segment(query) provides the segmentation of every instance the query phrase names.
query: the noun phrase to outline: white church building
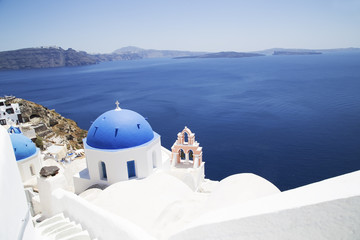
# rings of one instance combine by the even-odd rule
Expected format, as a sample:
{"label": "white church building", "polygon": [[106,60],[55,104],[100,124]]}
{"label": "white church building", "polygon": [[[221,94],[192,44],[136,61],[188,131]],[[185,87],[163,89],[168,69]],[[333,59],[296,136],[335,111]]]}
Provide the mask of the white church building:
{"label": "white church building", "polygon": [[40,149],[35,146],[35,145],[29,138],[22,134],[21,130],[19,128],[11,126],[8,130],[11,140],[17,163],[23,183],[35,177],[39,172],[41,168],[41,162]]}
{"label": "white church building", "polygon": [[[84,166],[73,176],[74,192],[68,191],[67,183],[62,170],[55,176],[45,177],[37,176],[40,199],[44,220],[40,223],[33,225],[29,216],[25,198],[21,192],[20,174],[16,174],[16,151],[11,144],[10,134],[0,126],[0,163],[1,191],[2,197],[0,201],[1,213],[0,224],[10,231],[0,231],[0,239],[25,239],[87,239],[110,240],[114,239],[137,240],[156,240],[248,239],[360,239],[360,171],[347,174],[283,192],[270,182],[259,176],[249,173],[241,173],[230,176],[220,181],[205,179],[205,159],[203,159],[203,149],[195,139],[195,133],[186,127],[174,137],[175,142],[170,151],[161,146],[161,139],[144,117],[133,111],[120,108],[117,102],[117,107],[100,115],[91,125],[87,137],[83,139],[86,159]],[[16,198],[13,202],[8,198]]]}
{"label": "white church building", "polygon": [[158,169],[162,169],[166,164],[161,157],[161,148],[160,135],[153,131],[150,125],[143,116],[131,110],[121,109],[118,105],[115,110],[108,111],[99,116],[92,124],[88,132],[87,138],[83,139],[86,158],[87,168],[74,177],[74,185],[76,193],[80,193],[92,185],[97,184],[110,185],[114,183],[131,179],[141,179],[149,176]]}

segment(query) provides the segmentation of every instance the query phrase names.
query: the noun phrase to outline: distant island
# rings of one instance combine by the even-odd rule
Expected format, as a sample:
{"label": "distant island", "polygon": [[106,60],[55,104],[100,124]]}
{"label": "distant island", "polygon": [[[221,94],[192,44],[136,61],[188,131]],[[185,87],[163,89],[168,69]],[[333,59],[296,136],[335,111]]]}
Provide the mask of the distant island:
{"label": "distant island", "polygon": [[9,70],[28,69],[61,67],[91,65],[103,62],[125,60],[137,60],[147,58],[169,58],[199,54],[203,52],[178,51],[174,50],[156,50],[150,49],[148,50],[135,47],[127,47],[116,50],[109,54],[89,54],[84,51],[77,51],[71,48],[65,50],[60,47],[41,47],[37,48],[29,48],[0,52],[0,70]]}
{"label": "distant island", "polygon": [[175,59],[192,58],[235,58],[252,57],[265,56],[264,54],[254,53],[236,52],[219,52],[217,53],[210,53],[201,55],[193,56],[175,57]]}
{"label": "distant island", "polygon": [[23,69],[46,68],[60,67],[75,66],[80,66],[87,65],[96,64],[103,61],[126,60],[140,59],[142,58],[135,54],[96,54],[92,55],[87,53],[83,51],[77,51],[71,48],[65,50],[60,47],[41,47],[37,48],[28,48],[16,50],[0,52],[0,70],[14,70]]}
{"label": "distant island", "polygon": [[318,50],[304,49],[297,49],[275,48],[260,51],[246,52],[242,52],[226,51],[214,53],[172,50],[166,50],[144,49],[132,46],[128,46],[116,50],[108,54],[90,54],[84,51],[77,51],[71,48],[66,50],[59,47],[49,47],[27,48],[16,50],[6,51],[0,52],[0,70],[15,70],[22,69],[45,68],[79,66],[95,64],[102,62],[126,60],[136,60],[150,58],[173,58],[177,59],[186,58],[234,58],[253,57],[269,55],[308,55],[338,52],[360,52],[360,48],[349,48],[327,49]]}
{"label": "distant island", "polygon": [[322,52],[312,51],[274,51],[273,55],[313,55],[322,54]]}
{"label": "distant island", "polygon": [[171,58],[187,56],[192,56],[204,54],[207,52],[195,52],[189,51],[169,50],[162,50],[148,49],[144,49],[132,46],[128,46],[128,47],[121,48],[114,51],[113,54],[136,54],[142,58]]}

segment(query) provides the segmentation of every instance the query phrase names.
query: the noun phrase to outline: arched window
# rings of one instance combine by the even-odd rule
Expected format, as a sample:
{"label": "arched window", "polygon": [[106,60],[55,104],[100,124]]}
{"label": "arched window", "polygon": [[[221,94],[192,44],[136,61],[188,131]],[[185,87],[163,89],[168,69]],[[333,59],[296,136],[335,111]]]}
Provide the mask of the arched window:
{"label": "arched window", "polygon": [[193,151],[191,150],[190,149],[188,153],[189,155],[189,160],[193,160]]}
{"label": "arched window", "polygon": [[100,179],[103,180],[107,181],[107,176],[106,167],[105,163],[101,161],[100,164],[100,170],[99,168],[100,172]]}
{"label": "arched window", "polygon": [[181,160],[185,160],[185,153],[181,148],[179,151],[179,155]]}
{"label": "arched window", "polygon": [[154,150],[152,153],[152,158],[153,168],[156,168],[157,167],[156,160],[156,153]]}
{"label": "arched window", "polygon": [[30,170],[31,176],[34,176],[35,174],[34,168],[32,164],[30,166]]}

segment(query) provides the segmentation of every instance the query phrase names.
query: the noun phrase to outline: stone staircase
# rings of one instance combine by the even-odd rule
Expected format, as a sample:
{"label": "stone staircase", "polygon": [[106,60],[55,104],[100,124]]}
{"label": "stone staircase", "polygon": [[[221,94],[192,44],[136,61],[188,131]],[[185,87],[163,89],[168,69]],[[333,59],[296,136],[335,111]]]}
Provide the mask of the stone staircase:
{"label": "stone staircase", "polygon": [[39,223],[35,225],[36,232],[41,236],[41,239],[52,240],[97,240],[91,238],[88,231],[84,230],[80,224],[77,224],[64,216],[63,213],[60,213]]}

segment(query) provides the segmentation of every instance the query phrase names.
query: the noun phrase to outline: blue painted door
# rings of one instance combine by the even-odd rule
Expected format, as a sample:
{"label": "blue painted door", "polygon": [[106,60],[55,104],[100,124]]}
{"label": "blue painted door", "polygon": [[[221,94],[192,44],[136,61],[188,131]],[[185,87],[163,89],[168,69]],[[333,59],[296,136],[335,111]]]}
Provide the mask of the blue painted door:
{"label": "blue painted door", "polygon": [[128,177],[131,178],[136,176],[135,167],[135,162],[133,159],[132,161],[128,161],[127,164],[128,173]]}

